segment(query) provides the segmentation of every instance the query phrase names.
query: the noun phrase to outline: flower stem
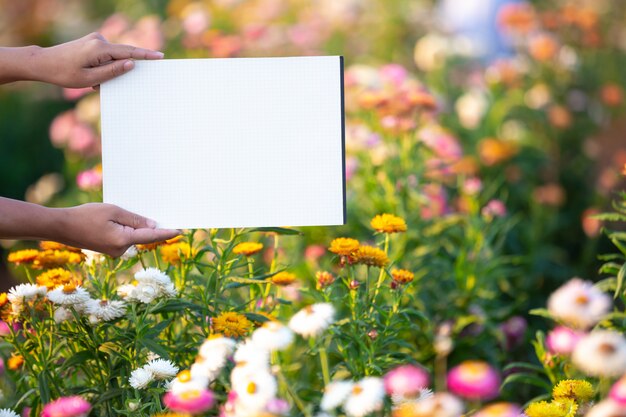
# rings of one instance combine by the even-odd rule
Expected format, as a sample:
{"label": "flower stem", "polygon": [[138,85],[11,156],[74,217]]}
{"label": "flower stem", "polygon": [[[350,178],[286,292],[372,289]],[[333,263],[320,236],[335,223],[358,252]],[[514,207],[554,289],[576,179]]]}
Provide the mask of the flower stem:
{"label": "flower stem", "polygon": [[[379,292],[379,291],[384,279],[385,270],[384,267],[380,267],[380,270],[378,279],[374,293],[371,303],[370,311],[370,315],[373,311],[374,305]],[[389,243],[389,235],[387,232],[385,235],[384,249],[384,253],[388,255]]]}
{"label": "flower stem", "polygon": [[[320,364],[321,363],[324,386],[327,386],[330,382],[330,375],[329,368],[328,357],[325,344],[319,347]],[[326,341],[321,341],[324,342]]]}

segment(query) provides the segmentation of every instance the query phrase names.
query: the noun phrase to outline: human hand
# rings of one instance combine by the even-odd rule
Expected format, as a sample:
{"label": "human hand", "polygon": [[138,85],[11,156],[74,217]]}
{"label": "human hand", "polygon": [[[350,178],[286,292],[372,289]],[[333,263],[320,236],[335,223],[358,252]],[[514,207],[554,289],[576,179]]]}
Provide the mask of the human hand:
{"label": "human hand", "polygon": [[57,209],[61,215],[59,220],[58,238],[52,239],[74,246],[88,249],[107,254],[114,257],[120,256],[131,246],[135,244],[143,244],[163,241],[174,237],[180,234],[180,230],[157,229],[154,221],[130,212],[114,205],[99,203],[90,203],[70,208]]}
{"label": "human hand", "polygon": [[79,39],[52,47],[39,49],[34,55],[31,71],[33,79],[69,88],[78,88],[94,86],[130,71],[134,66],[132,59],[143,59],[154,60],[163,58],[163,53],[127,45],[109,43],[100,33],[92,33]]}

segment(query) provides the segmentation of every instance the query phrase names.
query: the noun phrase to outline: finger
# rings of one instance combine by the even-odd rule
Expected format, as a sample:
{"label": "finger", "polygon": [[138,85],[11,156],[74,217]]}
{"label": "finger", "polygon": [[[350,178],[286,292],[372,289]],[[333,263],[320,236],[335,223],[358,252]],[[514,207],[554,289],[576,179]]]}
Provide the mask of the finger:
{"label": "finger", "polygon": [[162,52],[136,47],[131,45],[117,44],[109,44],[106,51],[110,56],[112,60],[125,59],[146,59],[150,60],[161,59],[165,56]]}
{"label": "finger", "polygon": [[180,230],[161,229],[157,229],[141,228],[139,229],[135,229],[130,231],[129,242],[131,244],[144,244],[158,242],[167,240],[180,235]]}
{"label": "finger", "polygon": [[117,61],[114,61],[108,64],[93,68],[87,69],[91,77],[91,84],[95,85],[114,78],[123,74],[129,71],[134,68],[134,62],[130,60],[121,60]]}
{"label": "finger", "polygon": [[121,225],[130,227],[134,229],[156,229],[156,223],[155,221],[125,210],[120,208],[119,207],[114,216],[113,220]]}

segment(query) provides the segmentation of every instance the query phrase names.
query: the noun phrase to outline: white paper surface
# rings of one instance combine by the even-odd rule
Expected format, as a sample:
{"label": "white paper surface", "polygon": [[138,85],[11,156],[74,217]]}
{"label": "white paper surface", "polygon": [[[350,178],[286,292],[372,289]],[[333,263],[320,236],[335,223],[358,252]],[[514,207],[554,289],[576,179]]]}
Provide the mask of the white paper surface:
{"label": "white paper surface", "polygon": [[194,59],[151,61],[137,61],[133,71],[101,85],[103,176],[104,202],[113,204],[155,220],[163,228],[203,228],[325,225],[344,224],[345,211],[341,57],[290,57],[280,58]]}

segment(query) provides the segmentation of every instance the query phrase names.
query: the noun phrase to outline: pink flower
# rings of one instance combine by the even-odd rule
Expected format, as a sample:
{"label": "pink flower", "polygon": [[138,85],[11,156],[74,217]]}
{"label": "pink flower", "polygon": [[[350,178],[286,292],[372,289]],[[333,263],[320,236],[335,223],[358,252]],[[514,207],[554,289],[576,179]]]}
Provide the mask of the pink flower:
{"label": "pink flower", "polygon": [[29,407],[25,407],[22,411],[22,417],[29,417],[31,413],[32,409]]}
{"label": "pink flower", "polygon": [[423,188],[423,194],[425,201],[421,209],[421,214],[422,218],[428,220],[441,216],[450,212],[450,208],[448,206],[446,190],[439,184],[426,184]]}
{"label": "pink flower", "polygon": [[549,351],[554,354],[568,355],[572,353],[580,339],[584,336],[583,332],[576,331],[564,326],[558,326],[548,333],[546,340],[546,344]]}
{"label": "pink flower", "polygon": [[[5,337],[11,334],[10,329],[10,328],[8,323],[4,321],[0,321],[0,337]],[[13,331],[16,332],[21,329],[21,325],[17,322],[13,322],[12,327],[13,327]]]}
{"label": "pink flower", "polygon": [[63,95],[66,100],[70,100],[73,101],[78,99],[94,91],[92,87],[86,87],[82,88],[64,88],[63,91]]}
{"label": "pink flower", "polygon": [[416,396],[423,389],[429,386],[429,375],[427,371],[421,367],[409,364],[394,368],[384,376],[384,383],[385,389],[389,395],[396,395],[406,397]]}
{"label": "pink flower", "polygon": [[76,180],[78,187],[82,190],[96,190],[100,188],[102,184],[102,172],[97,169],[91,169],[89,170],[83,171],[78,174]]}
{"label": "pink flower", "polygon": [[475,414],[474,417],[519,417],[522,411],[518,405],[510,403],[502,402],[494,403],[484,407]]}
{"label": "pink flower", "polygon": [[432,127],[426,127],[418,132],[418,138],[439,157],[448,161],[455,161],[462,157],[462,150],[456,138],[450,134],[444,129],[438,126],[434,126]]}
{"label": "pink flower", "polygon": [[290,409],[289,403],[283,399],[278,398],[274,398],[268,402],[266,406],[266,410],[273,415],[284,415],[288,413]]}
{"label": "pink flower", "polygon": [[69,110],[55,117],[49,129],[49,134],[52,144],[56,147],[63,147],[67,142],[73,128],[78,122],[74,110]]}
{"label": "pink flower", "polygon": [[351,179],[354,175],[357,169],[358,169],[359,163],[358,159],[354,157],[349,157],[347,158],[346,159],[346,179],[347,181]]}
{"label": "pink flower", "polygon": [[448,374],[448,388],[452,393],[471,400],[488,400],[497,396],[499,392],[500,380],[498,373],[487,363],[483,361],[466,361],[451,369]]}
{"label": "pink flower", "polygon": [[177,395],[171,392],[166,393],[163,399],[165,405],[172,410],[178,412],[196,414],[203,413],[212,407],[214,403],[214,396],[212,392],[206,389],[204,390],[190,390]]}
{"label": "pink flower", "polygon": [[626,406],[626,376],[622,376],[612,387],[609,393],[609,397],[616,402],[621,406]]}
{"label": "pink flower", "polygon": [[305,253],[304,255],[306,260],[311,262],[315,262],[322,256],[326,253],[326,248],[322,245],[310,245],[305,249]]}
{"label": "pink flower", "polygon": [[486,206],[482,210],[482,215],[486,217],[504,217],[507,212],[506,207],[501,200],[494,199],[488,202]]}
{"label": "pink flower", "polygon": [[97,144],[97,137],[94,131],[89,125],[82,123],[76,123],[71,129],[69,138],[68,147],[72,151],[83,154],[92,154]]}
{"label": "pink flower", "polygon": [[392,84],[397,87],[401,86],[407,78],[407,70],[403,66],[396,64],[389,64],[384,66],[380,70],[380,74],[382,79]]}
{"label": "pink flower", "polygon": [[473,177],[465,180],[463,186],[463,190],[466,194],[470,195],[474,195],[481,191],[482,189],[482,182],[479,178]]}
{"label": "pink flower", "polygon": [[62,397],[52,402],[45,405],[41,414],[41,417],[86,417],[89,413],[91,409],[91,404],[79,396],[70,396],[68,397]]}

